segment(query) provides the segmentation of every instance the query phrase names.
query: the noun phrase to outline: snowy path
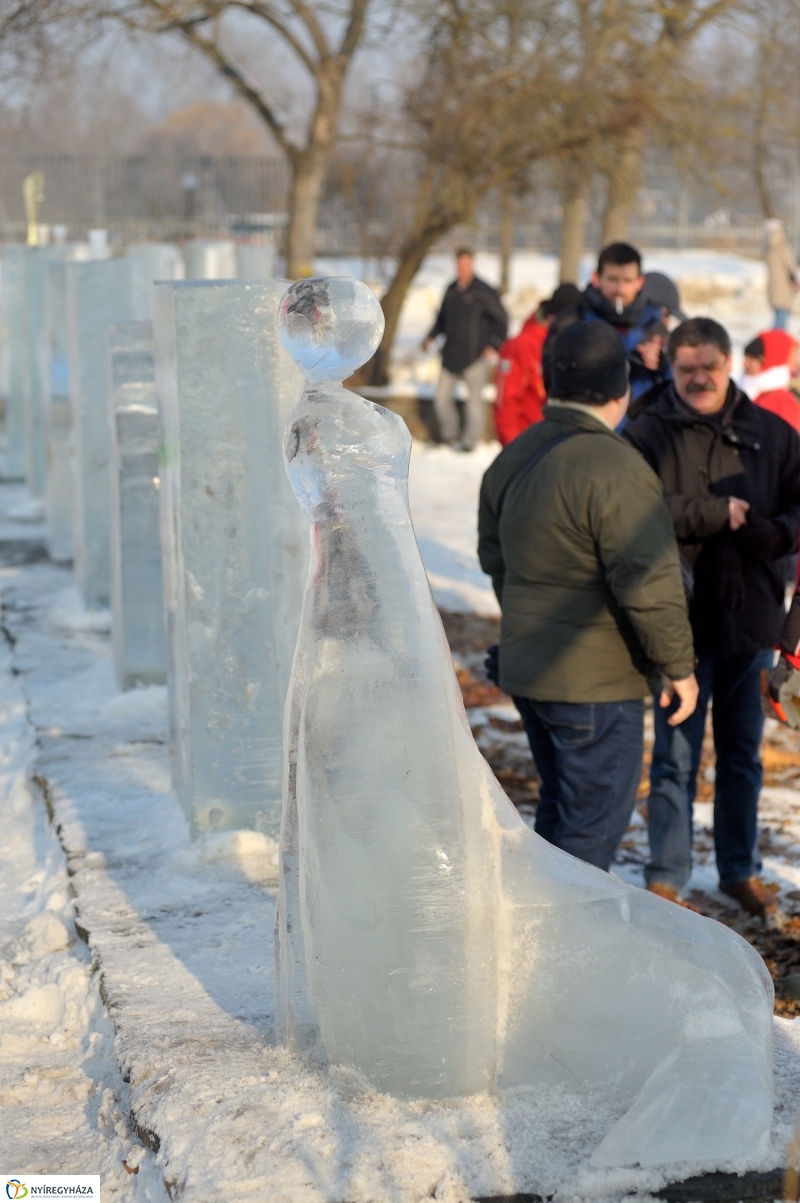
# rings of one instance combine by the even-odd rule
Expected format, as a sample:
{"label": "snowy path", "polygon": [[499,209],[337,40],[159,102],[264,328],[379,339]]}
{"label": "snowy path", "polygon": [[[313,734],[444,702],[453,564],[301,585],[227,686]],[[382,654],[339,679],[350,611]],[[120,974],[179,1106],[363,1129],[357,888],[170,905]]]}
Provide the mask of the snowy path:
{"label": "snowy path", "polygon": [[[105,1198],[210,1203],[269,1199],[271,1203],[406,1203],[432,1197],[450,1203],[529,1190],[561,1200],[618,1199],[630,1192],[660,1188],[662,1176],[632,1171],[597,1173],[586,1169],[588,1155],[618,1116],[612,1100],[584,1101],[553,1090],[523,1090],[438,1103],[405,1102],[377,1094],[353,1071],[314,1069],[271,1043],[271,989],[275,856],[269,840],[253,833],[227,833],[190,843],[186,823],[169,786],[165,691],[158,688],[119,694],[113,685],[107,617],[82,612],[67,572],[44,562],[0,570],[0,598],[9,642],[1,647],[0,771],[3,874],[0,919],[0,1080],[6,1102],[0,1156],[8,1171],[100,1171]],[[777,1105],[773,1144],[756,1168],[770,1169],[779,1162],[800,1105],[800,1024],[777,1021]],[[51,809],[67,859],[46,821],[45,798]],[[734,1167],[685,1166],[684,1174]],[[26,769],[35,775],[39,790],[26,785]],[[73,938],[73,920],[89,948]]]}

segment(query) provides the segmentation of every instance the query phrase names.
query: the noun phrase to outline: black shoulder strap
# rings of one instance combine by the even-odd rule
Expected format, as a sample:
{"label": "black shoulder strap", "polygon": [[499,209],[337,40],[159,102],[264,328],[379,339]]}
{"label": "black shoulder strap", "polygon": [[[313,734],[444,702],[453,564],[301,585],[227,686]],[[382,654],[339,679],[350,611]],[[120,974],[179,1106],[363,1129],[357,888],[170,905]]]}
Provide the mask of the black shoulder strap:
{"label": "black shoulder strap", "polygon": [[542,458],[557,445],[582,431],[577,428],[570,428],[563,431],[541,446],[537,450],[517,471],[510,479],[498,500],[496,517],[499,521],[505,501],[518,487]]}

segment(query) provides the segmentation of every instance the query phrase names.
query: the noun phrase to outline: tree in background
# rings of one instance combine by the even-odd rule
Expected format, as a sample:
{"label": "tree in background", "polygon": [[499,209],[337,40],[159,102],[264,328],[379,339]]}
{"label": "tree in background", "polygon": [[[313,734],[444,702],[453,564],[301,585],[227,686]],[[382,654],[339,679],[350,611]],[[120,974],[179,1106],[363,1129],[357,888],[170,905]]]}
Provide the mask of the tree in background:
{"label": "tree in background", "polygon": [[[310,274],[315,245],[319,206],[331,149],[336,136],[346,79],[354,56],[365,35],[366,23],[371,0],[295,0],[101,0],[98,15],[121,23],[128,30],[140,33],[178,36],[215,67],[241,99],[251,106],[264,122],[291,166],[291,184],[286,244],[288,277],[293,278]],[[268,80],[258,80],[243,65],[244,54],[237,53],[234,23],[238,34],[247,34],[247,21],[276,40],[299,68],[298,93],[304,85],[310,90],[310,111],[300,129],[294,133]]]}

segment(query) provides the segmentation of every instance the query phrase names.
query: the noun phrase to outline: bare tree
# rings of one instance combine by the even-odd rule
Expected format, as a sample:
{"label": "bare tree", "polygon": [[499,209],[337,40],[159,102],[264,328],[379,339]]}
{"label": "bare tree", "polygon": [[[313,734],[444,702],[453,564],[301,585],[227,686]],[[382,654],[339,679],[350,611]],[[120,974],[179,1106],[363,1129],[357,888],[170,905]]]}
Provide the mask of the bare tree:
{"label": "bare tree", "polygon": [[[314,251],[318,212],[329,157],[337,130],[346,78],[355,53],[364,36],[371,0],[288,0],[101,0],[100,15],[120,22],[128,29],[142,33],[177,35],[215,67],[235,91],[264,121],[291,165],[291,187],[287,241],[287,274],[293,278],[309,273]],[[310,111],[300,132],[293,132],[268,81],[257,81],[245,68],[232,36],[234,22],[254,21],[260,33],[266,33],[291,55],[311,93]]]}
{"label": "bare tree", "polygon": [[374,358],[359,375],[362,383],[385,384],[393,344],[405,295],[426,254],[447,232],[471,222],[481,201],[493,190],[502,195],[518,183],[533,162],[588,144],[596,131],[592,121],[566,126],[563,117],[562,61],[557,54],[558,3],[514,4],[515,22],[508,21],[510,2],[502,5],[493,0],[441,0],[430,23],[419,72],[407,89],[396,136],[406,138],[412,204],[397,251],[396,271],[381,301],[386,323],[384,338]]}
{"label": "bare tree", "polygon": [[614,97],[618,111],[615,131],[608,148],[608,198],[601,241],[605,244],[625,238],[635,204],[643,152],[649,136],[657,125],[669,126],[670,111],[680,90],[690,85],[682,70],[683,61],[688,50],[702,32],[743,6],[743,0],[631,0],[626,7],[626,44]]}

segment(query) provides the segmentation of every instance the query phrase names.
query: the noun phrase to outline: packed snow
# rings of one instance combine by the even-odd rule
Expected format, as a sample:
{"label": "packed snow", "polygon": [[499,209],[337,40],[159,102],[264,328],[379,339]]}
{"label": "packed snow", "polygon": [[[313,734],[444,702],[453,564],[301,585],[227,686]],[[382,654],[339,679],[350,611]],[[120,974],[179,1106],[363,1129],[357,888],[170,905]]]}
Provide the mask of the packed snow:
{"label": "packed snow", "polygon": [[[186,821],[169,786],[165,689],[156,687],[119,694],[113,682],[108,616],[83,612],[68,570],[33,562],[5,568],[0,577],[7,644],[2,664],[4,709],[0,740],[4,795],[3,820],[9,867],[4,875],[3,988],[14,1022],[4,1023],[0,1071],[18,1106],[6,1110],[0,1148],[3,1164],[17,1170],[100,1171],[112,1199],[165,1199],[164,1189],[198,1203],[240,1197],[361,1203],[380,1198],[461,1200],[528,1190],[565,1199],[606,1198],[659,1187],[661,1173],[589,1170],[587,1157],[617,1117],[607,1099],[590,1106],[563,1090],[524,1090],[438,1102],[406,1102],[376,1093],[353,1070],[318,1070],[272,1044],[272,934],[277,861],[275,845],[259,833],[220,833],[191,844]],[[778,1164],[800,1106],[800,1024],[776,1021],[777,1106],[772,1146],[758,1164],[763,1170]],[[45,798],[67,860],[45,819]],[[88,940],[91,956],[73,936],[74,930]]]}

